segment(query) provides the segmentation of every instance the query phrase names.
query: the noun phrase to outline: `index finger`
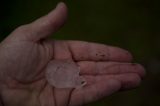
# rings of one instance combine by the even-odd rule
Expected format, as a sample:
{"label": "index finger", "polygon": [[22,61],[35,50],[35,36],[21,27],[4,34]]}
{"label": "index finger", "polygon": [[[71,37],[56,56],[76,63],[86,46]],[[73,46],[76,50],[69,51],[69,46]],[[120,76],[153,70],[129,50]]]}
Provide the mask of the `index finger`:
{"label": "index finger", "polygon": [[123,49],[116,47],[106,45],[102,44],[92,43],[81,41],[68,41],[67,43],[74,59],[74,60],[79,61],[108,61],[125,62],[131,62],[132,60],[132,55],[127,51]]}

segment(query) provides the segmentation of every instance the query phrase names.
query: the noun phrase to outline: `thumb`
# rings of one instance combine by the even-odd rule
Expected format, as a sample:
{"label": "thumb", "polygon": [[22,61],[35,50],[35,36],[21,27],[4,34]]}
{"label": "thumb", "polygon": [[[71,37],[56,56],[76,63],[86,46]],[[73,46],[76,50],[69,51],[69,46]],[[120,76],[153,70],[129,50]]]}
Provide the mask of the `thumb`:
{"label": "thumb", "polygon": [[56,32],[56,31],[62,27],[65,22],[67,18],[67,6],[62,2],[60,2],[55,9],[45,16],[44,16],[29,24],[21,26],[15,30],[12,34],[17,36],[18,35],[22,36],[19,38],[22,38],[26,40],[39,41],[41,39],[43,39],[47,37],[51,34]]}

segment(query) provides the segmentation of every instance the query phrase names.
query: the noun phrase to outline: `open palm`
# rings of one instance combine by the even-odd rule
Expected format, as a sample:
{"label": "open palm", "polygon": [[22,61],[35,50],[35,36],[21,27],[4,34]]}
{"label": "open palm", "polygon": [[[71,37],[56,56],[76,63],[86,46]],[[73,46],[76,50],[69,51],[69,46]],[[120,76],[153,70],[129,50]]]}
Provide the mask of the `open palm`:
{"label": "open palm", "polygon": [[[141,80],[145,73],[143,67],[138,64],[131,64],[132,56],[126,51],[122,49],[101,44],[92,43],[80,41],[61,41],[46,39],[49,35],[57,31],[64,23],[66,19],[67,15],[67,9],[64,3],[60,3],[54,11],[30,24],[22,26],[18,28],[0,44],[0,71],[1,69],[0,76],[0,90],[2,101],[5,106],[68,106],[66,105],[73,106],[82,105],[102,98],[108,96],[117,91],[129,89],[138,86]],[[87,83],[83,88],[77,89],[59,89],[52,86],[48,83],[45,77],[45,70],[48,64],[53,60],[60,60],[65,59],[74,61],[80,68],[80,74],[86,79]]]}

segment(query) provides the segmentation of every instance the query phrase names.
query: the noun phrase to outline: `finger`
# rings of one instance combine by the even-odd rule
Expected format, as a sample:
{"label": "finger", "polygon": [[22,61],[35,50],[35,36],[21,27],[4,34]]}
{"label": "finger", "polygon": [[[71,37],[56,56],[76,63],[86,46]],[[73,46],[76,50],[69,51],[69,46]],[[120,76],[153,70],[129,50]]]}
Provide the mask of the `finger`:
{"label": "finger", "polygon": [[98,76],[85,75],[83,76],[85,79],[87,83],[87,86],[92,85],[96,83],[106,82],[107,80],[112,79],[119,81],[121,84],[121,89],[124,90],[132,89],[140,85],[141,81],[141,79],[139,75],[134,73],[129,73],[125,74],[113,75],[96,75]]}
{"label": "finger", "polygon": [[62,88],[64,89],[57,88],[59,89],[55,88],[54,89],[54,95],[56,103],[55,105],[58,106],[67,106],[65,105],[69,103],[69,99],[71,95],[72,89],[70,88]]}
{"label": "finger", "polygon": [[54,40],[53,48],[54,54],[53,55],[54,59],[62,60],[66,60],[64,59],[68,60],[72,60],[72,55],[66,42],[65,41],[61,41],[57,40],[55,42]]}
{"label": "finger", "polygon": [[[52,91],[53,93],[52,89],[53,90],[52,88],[53,87],[48,84],[46,84],[42,90],[39,95],[36,95],[39,97],[39,101],[42,106],[54,106],[52,105],[56,103],[55,102],[54,97]],[[23,93],[20,94],[23,95]],[[34,105],[36,104],[31,104]]]}
{"label": "finger", "polygon": [[70,50],[72,54],[74,59],[77,61],[86,61],[84,60],[89,61],[89,60],[92,61],[109,61],[126,62],[131,62],[132,60],[132,56],[128,51],[115,47],[108,46],[103,44],[92,43],[80,41],[68,41],[68,45]]}
{"label": "finger", "polygon": [[104,82],[98,83],[88,86],[84,87],[80,89],[75,89],[72,93],[70,103],[69,105],[72,106],[77,106],[81,105],[79,106],[95,101],[101,99],[106,96],[108,96],[115,92],[119,90],[121,86],[120,84],[121,83],[116,80],[108,79],[110,80],[108,80]]}
{"label": "finger", "polygon": [[128,63],[110,62],[100,62],[86,61],[82,61],[77,63],[80,68],[81,72],[80,70],[80,74],[84,75],[88,74],[86,75],[105,75],[103,74],[110,75],[115,75],[129,73],[134,73],[138,74],[142,79],[145,75],[145,70],[142,65],[138,64]]}
{"label": "finger", "polygon": [[21,37],[26,40],[39,41],[40,39],[44,39],[45,38],[51,34],[57,31],[65,22],[67,18],[67,8],[65,4],[61,2],[61,3],[58,4],[56,8],[47,15],[42,17],[31,23],[27,25],[24,25],[16,29],[18,30],[14,31],[13,35],[17,35],[17,31]]}
{"label": "finger", "polygon": [[128,74],[114,75],[107,76],[108,79],[115,79],[120,81],[122,86],[121,85],[121,90],[125,90],[132,89],[140,85],[141,81],[141,80],[140,76],[134,73],[130,73]]}
{"label": "finger", "polygon": [[[129,52],[122,49],[105,45],[101,44],[92,43],[81,41],[59,41],[55,40],[53,46],[54,44],[54,58],[57,59],[71,59],[77,61],[90,61],[88,60],[95,61],[117,61],[130,62],[132,59],[132,57],[130,53]],[[100,53],[102,54],[99,54]]]}
{"label": "finger", "polygon": [[56,8],[47,15],[39,19],[32,23],[31,24],[32,27],[34,32],[35,32],[35,38],[36,40],[38,36],[39,39],[38,40],[42,38],[44,38],[51,34],[55,32],[60,28],[61,28],[62,24],[63,26],[67,18],[67,9],[66,5],[62,2],[58,4]]}

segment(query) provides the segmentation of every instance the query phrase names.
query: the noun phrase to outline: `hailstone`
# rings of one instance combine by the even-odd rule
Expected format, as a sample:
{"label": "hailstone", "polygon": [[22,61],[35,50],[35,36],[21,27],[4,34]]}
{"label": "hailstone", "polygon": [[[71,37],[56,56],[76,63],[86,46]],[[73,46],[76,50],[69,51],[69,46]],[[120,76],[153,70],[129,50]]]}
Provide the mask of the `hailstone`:
{"label": "hailstone", "polygon": [[52,61],[51,61],[48,65],[46,69],[46,78],[49,84],[57,88],[78,88],[83,87],[86,83],[85,79],[81,76],[79,75],[80,71],[80,68],[74,63],[76,62],[64,60],[54,60]]}

